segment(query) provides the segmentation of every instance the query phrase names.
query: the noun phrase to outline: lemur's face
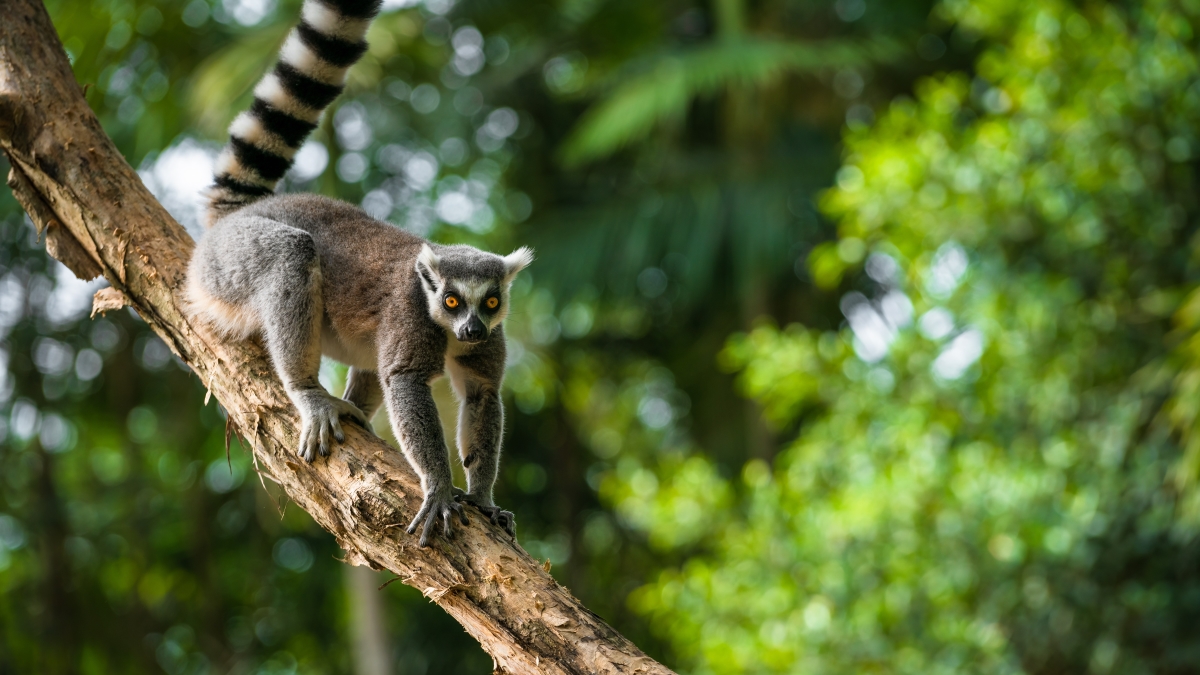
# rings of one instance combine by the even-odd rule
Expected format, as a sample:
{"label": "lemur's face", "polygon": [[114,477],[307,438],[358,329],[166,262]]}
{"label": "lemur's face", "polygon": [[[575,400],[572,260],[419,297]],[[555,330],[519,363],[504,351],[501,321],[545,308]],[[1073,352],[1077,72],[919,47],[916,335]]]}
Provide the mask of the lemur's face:
{"label": "lemur's face", "polygon": [[417,257],[416,270],[424,289],[431,318],[462,342],[473,343],[483,342],[508,314],[510,286],[517,273],[532,262],[533,256],[531,249],[523,247],[506,256],[499,256],[461,245],[441,247],[436,252],[426,244]]}

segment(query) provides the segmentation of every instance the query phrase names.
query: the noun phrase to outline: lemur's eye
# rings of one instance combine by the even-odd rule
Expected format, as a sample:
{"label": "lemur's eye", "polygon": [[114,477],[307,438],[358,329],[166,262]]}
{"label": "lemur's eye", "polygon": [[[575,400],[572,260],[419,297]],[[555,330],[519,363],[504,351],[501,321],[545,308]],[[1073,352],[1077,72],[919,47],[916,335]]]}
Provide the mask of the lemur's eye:
{"label": "lemur's eye", "polygon": [[487,309],[496,309],[500,303],[499,298],[494,296],[488,298],[485,302]]}
{"label": "lemur's eye", "polygon": [[446,306],[451,309],[457,308],[459,304],[459,301],[457,297],[452,295],[448,295],[445,299],[444,302]]}

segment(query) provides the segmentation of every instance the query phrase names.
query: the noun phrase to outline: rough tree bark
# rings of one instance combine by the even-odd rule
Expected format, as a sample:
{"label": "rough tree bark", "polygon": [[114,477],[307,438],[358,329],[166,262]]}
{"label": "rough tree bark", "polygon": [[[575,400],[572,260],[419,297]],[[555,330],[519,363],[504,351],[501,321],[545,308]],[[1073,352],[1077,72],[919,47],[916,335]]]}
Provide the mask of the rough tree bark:
{"label": "rough tree bark", "polygon": [[12,165],[9,184],[38,227],[46,233],[50,252],[84,279],[103,275],[113,287],[97,297],[97,306],[130,305],[194,371],[227,410],[233,427],[251,443],[257,468],[338,540],[348,563],[390,570],[456,618],[493,658],[498,673],[670,673],[581,604],[536,561],[478,513],[449,540],[439,538],[426,550],[403,530],[422,502],[419,483],[399,453],[354,425],[347,426],[348,440],[329,457],[310,465],[296,459],[297,419],[262,349],[251,343],[226,343],[181,313],[183,280],[193,241],[155,200],[106,135],[85,100],[44,7],[36,0],[4,0],[0,32],[0,146]]}

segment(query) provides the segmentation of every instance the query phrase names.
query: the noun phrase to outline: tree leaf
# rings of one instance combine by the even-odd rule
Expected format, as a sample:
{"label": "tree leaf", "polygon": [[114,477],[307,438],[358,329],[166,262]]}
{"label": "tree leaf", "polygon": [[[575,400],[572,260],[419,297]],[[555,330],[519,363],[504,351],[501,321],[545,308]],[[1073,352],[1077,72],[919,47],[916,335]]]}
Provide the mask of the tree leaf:
{"label": "tree leaf", "polygon": [[809,73],[841,67],[866,65],[894,55],[898,46],[892,41],[876,40],[870,43],[831,41],[819,44],[769,39],[742,39],[734,41],[720,41],[690,50],[659,55],[640,68],[641,73],[619,79],[624,82],[585,113],[560,150],[561,161],[568,166],[576,166],[602,158],[645,137],[657,126],[682,121],[693,99],[716,94],[729,86],[764,87],[791,73]]}

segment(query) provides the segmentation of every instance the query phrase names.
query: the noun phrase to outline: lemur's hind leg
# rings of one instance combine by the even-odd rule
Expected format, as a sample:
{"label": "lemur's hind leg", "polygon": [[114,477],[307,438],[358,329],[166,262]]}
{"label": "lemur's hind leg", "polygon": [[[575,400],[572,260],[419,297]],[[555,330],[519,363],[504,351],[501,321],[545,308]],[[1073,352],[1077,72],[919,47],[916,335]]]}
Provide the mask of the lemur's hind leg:
{"label": "lemur's hind leg", "polygon": [[332,396],[319,384],[320,350],[320,330],[323,313],[320,261],[314,242],[307,232],[267,218],[234,214],[224,219],[209,232],[195,255],[191,274],[200,274],[199,283],[217,300],[254,316],[263,335],[274,366],[301,418],[300,456],[311,463],[317,454],[328,455],[332,438],[345,440],[338,417],[347,414],[367,425],[364,414],[350,402]]}
{"label": "lemur's hind leg", "polygon": [[362,369],[352,366],[348,371],[346,387],[343,398],[357,406],[369,419],[373,418],[383,401],[383,392],[376,372]]}
{"label": "lemur's hind leg", "polygon": [[455,498],[475,506],[488,516],[490,520],[504,528],[509,535],[514,535],[515,515],[497,506],[494,501],[493,490],[499,470],[500,450],[503,431],[503,410],[498,383],[458,363],[451,363],[447,369],[454,390],[460,402],[457,432],[459,452],[467,478],[467,491],[456,490]]}

